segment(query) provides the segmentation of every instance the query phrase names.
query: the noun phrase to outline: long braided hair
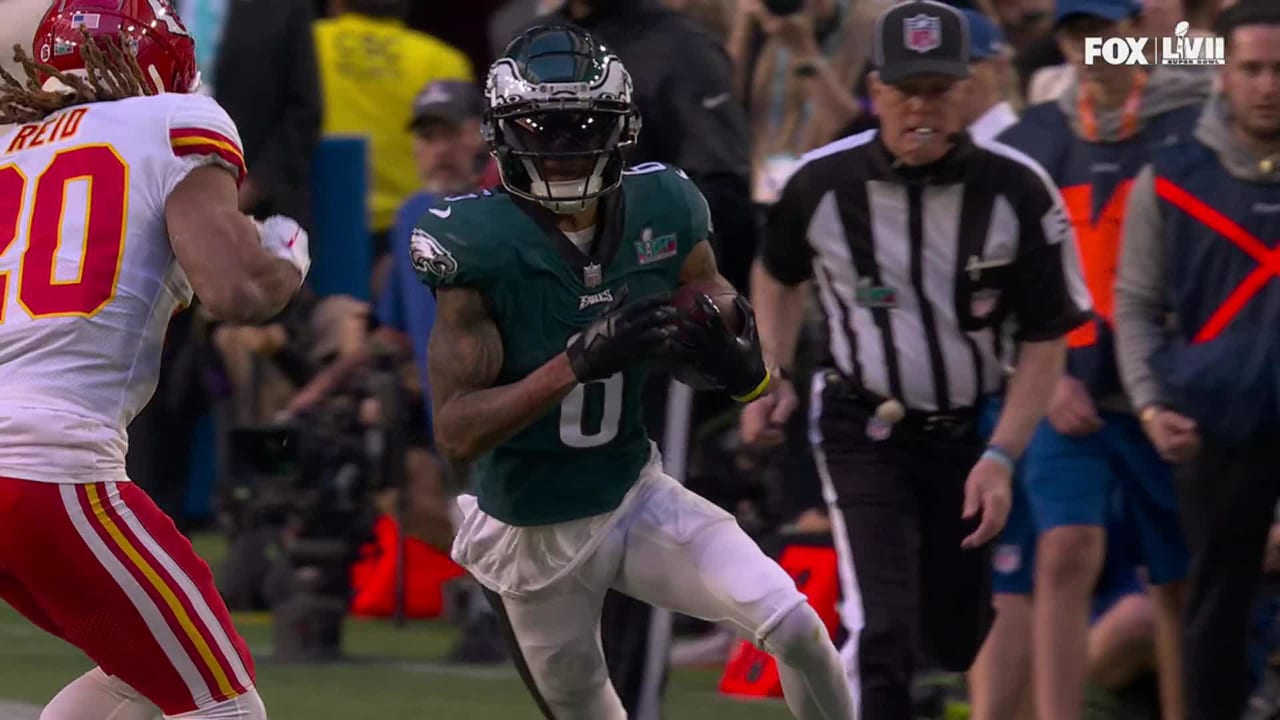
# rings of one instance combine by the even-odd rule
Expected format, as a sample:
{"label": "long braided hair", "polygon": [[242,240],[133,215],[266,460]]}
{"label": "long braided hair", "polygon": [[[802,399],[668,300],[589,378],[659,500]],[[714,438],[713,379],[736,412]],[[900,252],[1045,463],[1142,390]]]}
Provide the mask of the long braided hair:
{"label": "long braided hair", "polygon": [[[0,125],[38,122],[53,113],[75,105],[154,94],[133,54],[126,50],[122,36],[113,40],[106,38],[93,39],[82,27],[82,41],[79,47],[84,63],[87,77],[60,71],[45,63],[36,62],[20,44],[14,46],[14,61],[20,64],[25,72],[26,82],[21,82],[0,66]],[[44,90],[40,79],[42,75],[58,79],[67,89]]]}

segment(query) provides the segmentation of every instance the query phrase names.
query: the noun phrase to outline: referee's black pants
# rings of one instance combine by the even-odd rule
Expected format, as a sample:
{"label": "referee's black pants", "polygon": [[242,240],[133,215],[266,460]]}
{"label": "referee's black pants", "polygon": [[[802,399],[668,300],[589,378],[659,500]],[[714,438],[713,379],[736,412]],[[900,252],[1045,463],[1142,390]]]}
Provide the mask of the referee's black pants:
{"label": "referee's black pants", "polygon": [[1245,448],[1227,448],[1207,440],[1197,458],[1178,469],[1179,502],[1191,555],[1186,623],[1184,630],[1184,676],[1188,702],[1188,720],[1217,720],[1241,718],[1249,695],[1247,649],[1251,612],[1261,577],[1266,542],[1280,492],[1280,437],[1269,442]]}
{"label": "referee's black pants", "polygon": [[840,651],[855,700],[866,720],[912,720],[911,683],[921,651],[946,671],[968,671],[993,621],[989,547],[965,551],[960,544],[978,523],[962,519],[964,483],[983,446],[977,433],[976,414],[940,426],[916,421],[915,415],[896,425],[889,439],[872,440],[867,428],[875,406],[833,373],[819,373],[813,381],[810,434],[832,519],[842,588],[841,616],[850,636]]}

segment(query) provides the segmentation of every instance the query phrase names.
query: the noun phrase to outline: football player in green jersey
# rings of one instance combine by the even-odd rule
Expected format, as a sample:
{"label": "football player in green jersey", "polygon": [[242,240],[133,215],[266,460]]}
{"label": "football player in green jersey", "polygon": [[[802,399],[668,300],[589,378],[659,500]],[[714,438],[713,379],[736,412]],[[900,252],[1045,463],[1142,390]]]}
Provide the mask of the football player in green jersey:
{"label": "football player in green jersey", "polygon": [[516,39],[488,72],[484,134],[500,167],[503,190],[450,198],[424,216],[411,244],[414,265],[437,296],[437,317],[428,348],[434,431],[439,449],[450,461],[474,463],[475,493],[458,499],[463,516],[452,554],[484,587],[508,630],[521,674],[546,718],[620,720],[627,716],[608,678],[599,632],[601,604],[610,587],[659,607],[714,621],[727,621],[777,658],[789,707],[801,719],[848,720],[855,715],[837,654],[821,621],[786,572],[763,553],[729,514],[667,477],[641,422],[640,389],[651,362],[695,366],[708,384],[746,403],[766,392],[769,382],[748,304],[738,299],[743,329],[735,336],[722,321],[694,324],[667,301],[673,288],[694,280],[728,285],[716,270],[706,201],[681,170],[655,163],[625,169],[624,152],[640,131],[629,77],[619,60],[579,29],[539,26]]}

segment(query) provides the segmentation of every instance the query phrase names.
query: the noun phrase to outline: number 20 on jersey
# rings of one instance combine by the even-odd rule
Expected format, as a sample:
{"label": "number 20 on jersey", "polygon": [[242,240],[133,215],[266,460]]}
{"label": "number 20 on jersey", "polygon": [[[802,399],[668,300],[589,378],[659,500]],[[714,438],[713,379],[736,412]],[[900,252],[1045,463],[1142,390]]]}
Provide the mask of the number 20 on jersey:
{"label": "number 20 on jersey", "polygon": [[[15,300],[20,312],[33,320],[60,317],[92,317],[114,299],[124,251],[128,207],[129,167],[122,157],[108,144],[78,146],[58,151],[46,167],[35,177],[28,177],[17,164],[0,165],[0,324],[12,318],[9,300]],[[69,267],[58,268],[57,260],[64,242],[77,242],[81,249],[73,279],[60,279],[71,275]]]}

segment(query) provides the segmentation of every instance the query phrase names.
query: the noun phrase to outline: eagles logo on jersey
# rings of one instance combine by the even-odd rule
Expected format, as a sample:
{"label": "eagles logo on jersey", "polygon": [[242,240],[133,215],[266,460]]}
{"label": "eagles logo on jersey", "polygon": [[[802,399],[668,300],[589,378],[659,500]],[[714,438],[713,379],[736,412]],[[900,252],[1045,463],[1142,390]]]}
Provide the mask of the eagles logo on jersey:
{"label": "eagles logo on jersey", "polygon": [[618,188],[625,164],[624,151],[636,142],[640,127],[640,116],[632,100],[632,80],[620,61],[581,30],[569,27],[539,27],[515,39],[491,68],[486,84],[487,109],[481,130],[497,162],[503,185],[512,194],[539,203],[558,214],[573,214],[589,208],[596,199]]}
{"label": "eagles logo on jersey", "polygon": [[414,229],[411,238],[410,249],[411,261],[415,270],[422,273],[430,273],[446,279],[450,278],[457,273],[458,267],[457,261],[451,253],[440,244],[437,240],[422,229]]}

